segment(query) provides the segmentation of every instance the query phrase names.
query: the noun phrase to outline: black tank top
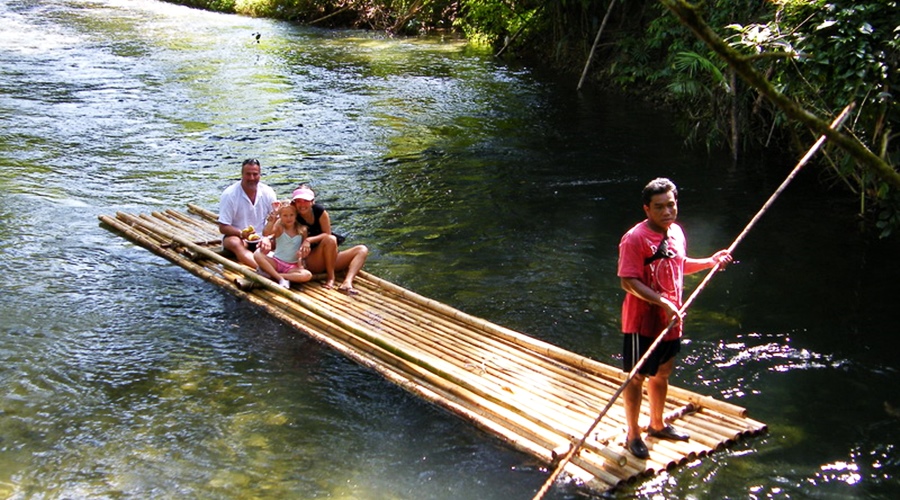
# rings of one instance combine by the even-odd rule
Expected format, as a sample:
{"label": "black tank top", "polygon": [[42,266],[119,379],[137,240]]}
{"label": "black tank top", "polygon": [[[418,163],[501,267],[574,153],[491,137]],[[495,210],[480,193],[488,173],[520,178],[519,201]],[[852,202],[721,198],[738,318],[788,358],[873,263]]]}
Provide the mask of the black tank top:
{"label": "black tank top", "polygon": [[325,210],[323,206],[315,203],[312,207],[312,211],[314,216],[314,220],[312,224],[307,223],[303,217],[298,217],[298,222],[308,228],[308,237],[310,237],[322,234],[323,231],[320,223],[320,219]]}

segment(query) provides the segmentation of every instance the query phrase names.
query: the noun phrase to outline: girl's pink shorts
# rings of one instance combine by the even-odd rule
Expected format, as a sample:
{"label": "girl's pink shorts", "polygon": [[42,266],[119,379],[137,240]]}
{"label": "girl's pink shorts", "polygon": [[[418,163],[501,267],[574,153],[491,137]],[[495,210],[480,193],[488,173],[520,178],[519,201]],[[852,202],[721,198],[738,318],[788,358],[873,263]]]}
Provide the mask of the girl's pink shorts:
{"label": "girl's pink shorts", "polygon": [[274,260],[276,271],[280,274],[288,273],[298,268],[299,267],[298,263],[291,263],[283,261],[278,258],[273,256],[272,259]]}

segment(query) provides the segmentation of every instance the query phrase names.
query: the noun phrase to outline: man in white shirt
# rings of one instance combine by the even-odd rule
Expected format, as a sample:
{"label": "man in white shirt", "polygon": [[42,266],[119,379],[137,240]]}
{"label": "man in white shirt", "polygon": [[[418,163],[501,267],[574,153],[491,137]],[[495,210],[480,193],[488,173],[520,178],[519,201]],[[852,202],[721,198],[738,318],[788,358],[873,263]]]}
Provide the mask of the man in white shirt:
{"label": "man in white shirt", "polygon": [[[247,159],[242,162],[241,180],[234,183],[224,190],[221,197],[218,222],[220,231],[223,235],[223,248],[236,256],[239,262],[253,268],[257,267],[252,253],[244,240],[251,234],[243,231],[251,225],[260,236],[268,216],[273,213],[273,205],[277,200],[277,195],[271,187],[260,181],[261,173],[260,162],[256,159]],[[264,254],[270,250],[271,243],[265,238],[259,240],[259,248]]]}

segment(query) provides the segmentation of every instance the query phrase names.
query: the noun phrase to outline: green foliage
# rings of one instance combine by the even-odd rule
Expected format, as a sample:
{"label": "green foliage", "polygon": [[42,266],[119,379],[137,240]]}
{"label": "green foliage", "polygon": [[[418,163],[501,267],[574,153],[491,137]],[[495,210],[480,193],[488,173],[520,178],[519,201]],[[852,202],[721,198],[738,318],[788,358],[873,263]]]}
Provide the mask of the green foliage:
{"label": "green foliage", "polygon": [[884,238],[889,236],[900,227],[900,193],[892,192],[885,186],[883,186],[883,201],[880,205],[876,219],[875,226],[879,232],[879,237]]}
{"label": "green foliage", "polygon": [[[792,98],[824,115],[832,114],[849,102],[858,103],[851,127],[854,134],[890,164],[896,165],[900,157],[900,148],[891,142],[900,119],[900,102],[896,93],[900,86],[900,18],[897,0],[839,0],[808,2],[780,1],[778,15],[782,26],[791,28],[783,38],[799,56],[775,65],[772,79],[788,91]],[[877,225],[886,235],[900,224],[896,207],[900,205],[897,194],[845,159],[837,158],[834,173],[862,198],[860,211],[876,213]],[[803,134],[803,129],[791,129],[796,134]]]}
{"label": "green foliage", "polygon": [[467,38],[493,46],[499,40],[511,34],[511,29],[508,19],[510,13],[508,7],[502,3],[488,0],[471,0],[463,3],[461,9],[461,16],[456,21],[455,26],[463,31]]}

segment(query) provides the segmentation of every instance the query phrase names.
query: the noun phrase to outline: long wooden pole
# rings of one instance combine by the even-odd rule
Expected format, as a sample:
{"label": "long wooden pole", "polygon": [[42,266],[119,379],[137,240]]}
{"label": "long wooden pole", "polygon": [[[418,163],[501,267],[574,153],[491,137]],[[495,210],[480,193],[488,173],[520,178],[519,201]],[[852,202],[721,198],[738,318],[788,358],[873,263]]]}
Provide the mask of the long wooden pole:
{"label": "long wooden pole", "polygon": [[[562,468],[568,460],[577,453],[591,433],[609,409],[631,381],[668,331],[675,325],[677,317],[672,319],[656,338],[642,358],[636,363],[626,379],[616,392],[614,396],[607,404],[579,442],[574,444],[561,462],[545,482],[543,486],[535,496],[534,500],[541,500],[561,472]],[[786,178],[728,248],[729,252],[733,251],[755,224],[774,202],[777,197],[784,191],[789,183],[794,179],[801,169],[826,140],[826,136],[822,135],[802,158]],[[717,262],[682,306],[679,311],[678,316],[683,316],[694,300],[722,265]],[[854,106],[852,102],[839,114],[831,124],[831,129],[840,128]]]}
{"label": "long wooden pole", "polygon": [[608,8],[599,28],[583,70],[576,90],[581,90],[582,86],[587,74],[602,33],[609,18],[614,4],[615,4],[616,0],[610,0]]}

